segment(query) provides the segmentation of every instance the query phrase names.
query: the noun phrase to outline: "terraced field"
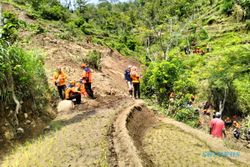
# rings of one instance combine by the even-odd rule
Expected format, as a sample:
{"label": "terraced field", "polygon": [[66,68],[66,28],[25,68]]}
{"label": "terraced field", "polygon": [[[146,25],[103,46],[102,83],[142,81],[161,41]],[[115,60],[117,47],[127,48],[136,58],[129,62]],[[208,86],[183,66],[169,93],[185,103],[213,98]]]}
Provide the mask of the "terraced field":
{"label": "terraced field", "polygon": [[227,159],[219,157],[220,156],[214,157],[204,157],[205,152],[210,151],[209,147],[204,143],[198,139],[191,135],[184,132],[175,126],[161,123],[150,129],[145,136],[143,142],[143,146],[144,150],[153,162],[154,166],[158,166],[162,167],[169,166],[235,166],[235,164]]}

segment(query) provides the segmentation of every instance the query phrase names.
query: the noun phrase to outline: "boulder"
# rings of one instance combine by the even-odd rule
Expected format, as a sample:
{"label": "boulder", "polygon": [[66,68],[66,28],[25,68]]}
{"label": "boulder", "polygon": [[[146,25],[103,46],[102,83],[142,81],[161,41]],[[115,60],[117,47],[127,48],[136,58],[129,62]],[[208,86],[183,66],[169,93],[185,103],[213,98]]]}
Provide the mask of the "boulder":
{"label": "boulder", "polygon": [[63,100],[59,102],[57,107],[57,111],[60,112],[68,112],[74,109],[74,105],[72,101],[70,100]]}
{"label": "boulder", "polygon": [[17,134],[23,134],[24,133],[24,129],[20,127],[17,129]]}

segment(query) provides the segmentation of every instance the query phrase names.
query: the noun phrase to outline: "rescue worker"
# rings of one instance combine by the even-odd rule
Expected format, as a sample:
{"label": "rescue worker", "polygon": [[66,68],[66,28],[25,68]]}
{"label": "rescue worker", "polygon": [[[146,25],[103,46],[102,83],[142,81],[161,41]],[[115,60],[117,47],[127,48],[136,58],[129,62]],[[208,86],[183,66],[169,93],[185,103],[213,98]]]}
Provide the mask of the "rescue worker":
{"label": "rescue worker", "polygon": [[186,55],[192,54],[191,53],[190,48],[187,46],[185,46],[184,49]]}
{"label": "rescue worker", "polygon": [[135,99],[140,98],[140,77],[137,71],[137,69],[134,65],[131,70],[131,74],[130,74],[132,81],[134,89],[134,97]]}
{"label": "rescue worker", "polygon": [[169,96],[169,102],[172,104],[174,104],[175,93],[173,92],[171,92]]}
{"label": "rescue worker", "polygon": [[129,93],[130,97],[132,97],[133,91],[133,87],[131,75],[130,76],[132,66],[130,64],[126,70],[125,69],[124,77],[129,89]]}
{"label": "rescue worker", "polygon": [[55,73],[54,74],[53,79],[55,86],[57,86],[58,91],[59,95],[62,100],[64,99],[64,93],[66,86],[65,82],[66,82],[67,77],[64,72],[63,72],[61,67],[58,66]]}
{"label": "rescue worker", "polygon": [[225,119],[225,123],[226,127],[230,127],[232,124],[232,119],[231,121],[230,117],[228,117]]}
{"label": "rescue worker", "polygon": [[211,104],[207,101],[206,101],[203,107],[204,110],[206,110],[210,108]]}
{"label": "rescue worker", "polygon": [[188,107],[192,107],[193,103],[194,103],[195,97],[192,95],[189,100],[188,103]]}
{"label": "rescue worker", "polygon": [[65,99],[68,100],[72,100],[74,104],[80,104],[81,102],[81,94],[80,87],[80,83],[76,84],[75,81],[71,81],[69,86],[67,88],[65,92]]}
{"label": "rescue worker", "polygon": [[239,139],[240,137],[240,125],[237,121],[233,121],[233,125],[235,129],[234,128],[233,134],[236,139]]}
{"label": "rescue worker", "polygon": [[214,117],[210,122],[210,133],[213,137],[222,138],[223,138],[223,134],[222,136],[223,133],[225,138],[226,137],[225,126],[224,121],[220,119],[221,115],[218,111],[215,115],[215,119]]}
{"label": "rescue worker", "polygon": [[89,98],[94,99],[95,99],[91,85],[93,80],[92,79],[92,73],[90,69],[87,65],[83,63],[81,66],[81,67],[83,70],[82,76],[81,80],[84,85],[84,86]]}

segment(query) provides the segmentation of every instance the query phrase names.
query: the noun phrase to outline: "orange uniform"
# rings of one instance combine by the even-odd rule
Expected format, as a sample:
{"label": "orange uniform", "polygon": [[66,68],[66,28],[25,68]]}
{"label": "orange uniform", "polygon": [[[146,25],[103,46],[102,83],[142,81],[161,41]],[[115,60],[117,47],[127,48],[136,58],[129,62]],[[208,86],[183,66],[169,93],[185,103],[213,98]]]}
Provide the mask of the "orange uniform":
{"label": "orange uniform", "polygon": [[135,71],[131,72],[131,75],[132,83],[140,83],[140,78],[139,74]]}
{"label": "orange uniform", "polygon": [[71,88],[67,88],[65,92],[65,99],[68,99],[72,94],[77,93],[82,93],[80,92],[78,87],[73,87]]}
{"label": "orange uniform", "polygon": [[58,86],[62,86],[65,85],[65,80],[66,82],[67,77],[64,72],[59,72],[61,73],[57,72],[56,72],[53,77],[53,79],[54,83]]}
{"label": "orange uniform", "polygon": [[87,97],[88,95],[84,86],[84,84],[81,84],[80,89],[81,92],[83,96]]}
{"label": "orange uniform", "polygon": [[85,82],[92,83],[93,81],[92,74],[90,70],[91,69],[85,69],[87,70],[83,70],[82,77],[83,81]]}
{"label": "orange uniform", "polygon": [[233,124],[234,127],[238,129],[240,129],[240,124],[236,121],[234,121]]}

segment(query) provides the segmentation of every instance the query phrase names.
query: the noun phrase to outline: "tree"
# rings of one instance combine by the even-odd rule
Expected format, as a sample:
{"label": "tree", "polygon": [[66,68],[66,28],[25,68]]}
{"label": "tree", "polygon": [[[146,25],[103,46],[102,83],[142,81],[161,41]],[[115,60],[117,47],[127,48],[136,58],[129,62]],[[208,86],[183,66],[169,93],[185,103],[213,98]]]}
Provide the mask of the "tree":
{"label": "tree", "polygon": [[85,0],[76,0],[76,9],[78,9],[78,11],[82,14],[86,13],[85,12],[86,7],[87,5],[87,1]]}

